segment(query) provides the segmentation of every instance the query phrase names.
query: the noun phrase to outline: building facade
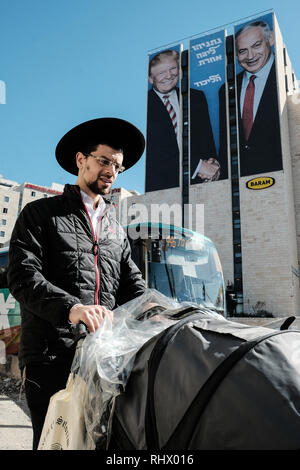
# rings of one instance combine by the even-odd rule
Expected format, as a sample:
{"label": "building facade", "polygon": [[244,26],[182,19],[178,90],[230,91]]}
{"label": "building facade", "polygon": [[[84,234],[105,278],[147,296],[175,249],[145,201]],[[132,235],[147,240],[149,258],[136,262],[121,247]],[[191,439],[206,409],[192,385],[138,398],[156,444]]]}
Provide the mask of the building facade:
{"label": "building facade", "polygon": [[[300,98],[297,81],[275,15],[271,14],[261,18],[250,18],[246,27],[237,25],[232,35],[205,36],[193,42],[198,60],[198,66],[207,66],[219,60],[219,74],[210,75],[214,82],[219,76],[222,83],[227,122],[226,175],[204,182],[190,181],[192,170],[192,155],[191,135],[192,131],[191,92],[189,82],[191,53],[192,49],[182,52],[180,64],[182,80],[180,84],[181,124],[181,137],[179,186],[163,188],[160,180],[160,190],[148,191],[144,194],[122,198],[118,201],[119,215],[123,225],[149,220],[181,225],[202,232],[214,242],[220,257],[226,285],[232,286],[239,302],[236,313],[260,316],[270,315],[277,316],[300,315],[299,261],[300,257]],[[255,169],[250,159],[242,163],[243,152],[253,144],[242,142],[239,80],[242,73],[237,57],[244,52],[237,39],[242,33],[247,39],[249,31],[267,30],[265,24],[268,20],[271,26],[266,41],[272,48],[274,81],[275,85],[269,94],[275,110],[272,120],[266,117],[261,127],[262,132],[270,136],[265,144],[261,135],[259,153],[250,157],[257,160]],[[151,171],[151,183],[145,187],[155,187],[155,172]],[[197,85],[208,85],[209,80],[198,79]],[[269,116],[265,98],[263,113]],[[215,54],[224,46],[224,56]],[[279,125],[270,133],[274,121]],[[199,217],[195,217],[195,211],[200,213]],[[222,80],[222,66],[225,71]],[[203,223],[198,224],[203,215]],[[159,58],[164,57],[160,50]],[[151,168],[149,158],[147,167]],[[159,163],[156,170],[159,175]],[[220,151],[215,157],[220,158]],[[269,147],[272,151],[267,155]],[[219,99],[222,91],[220,86]]]}
{"label": "building facade", "polygon": [[21,184],[4,178],[0,175],[0,212],[1,216],[0,221],[0,247],[8,245],[17,217],[23,208],[27,203],[41,198],[50,197],[55,195],[62,194],[63,186],[56,183],[52,184],[51,188],[40,186],[25,182]]}

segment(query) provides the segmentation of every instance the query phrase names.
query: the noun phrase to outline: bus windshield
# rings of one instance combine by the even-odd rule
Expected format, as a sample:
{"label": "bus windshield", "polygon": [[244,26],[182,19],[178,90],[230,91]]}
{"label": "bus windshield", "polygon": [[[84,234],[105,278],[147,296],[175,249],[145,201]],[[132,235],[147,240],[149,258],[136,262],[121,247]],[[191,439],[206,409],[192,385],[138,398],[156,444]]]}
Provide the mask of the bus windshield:
{"label": "bus windshield", "polygon": [[[137,251],[133,249],[133,258],[141,270],[141,257],[148,261],[144,272],[148,287],[155,289],[167,296],[175,299],[179,302],[190,302],[216,309],[221,314],[225,314],[224,285],[223,272],[217,251],[211,240],[199,233],[180,228],[172,227],[172,231],[165,237],[161,234],[157,236],[150,236],[145,240],[145,233],[140,232],[144,239],[144,245],[147,252],[145,256],[141,254],[141,249],[139,249],[139,256],[135,256]],[[138,244],[136,240],[133,246]]]}

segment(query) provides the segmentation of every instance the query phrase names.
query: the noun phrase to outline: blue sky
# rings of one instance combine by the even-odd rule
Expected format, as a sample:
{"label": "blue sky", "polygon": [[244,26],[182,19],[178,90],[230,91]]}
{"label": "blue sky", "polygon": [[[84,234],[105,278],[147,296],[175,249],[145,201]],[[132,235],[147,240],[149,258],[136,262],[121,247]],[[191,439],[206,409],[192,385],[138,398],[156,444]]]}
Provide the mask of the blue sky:
{"label": "blue sky", "polygon": [[[74,183],[76,178],[60,168],[55,159],[55,146],[64,133],[81,122],[99,117],[114,116],[129,120],[145,132],[146,124],[147,54],[155,49],[182,41],[184,48],[188,48],[188,39],[202,33],[231,23],[240,22],[243,18],[273,9],[276,15],[297,78],[300,79],[300,58],[298,49],[300,40],[299,20],[300,4],[298,0],[253,0],[248,3],[239,1],[167,0],[83,0],[2,0],[0,6],[0,81],[6,85],[6,104],[0,104],[0,172],[4,177],[21,183],[25,181],[46,186],[52,183]],[[145,156],[136,166],[119,176],[114,186],[144,192]]]}

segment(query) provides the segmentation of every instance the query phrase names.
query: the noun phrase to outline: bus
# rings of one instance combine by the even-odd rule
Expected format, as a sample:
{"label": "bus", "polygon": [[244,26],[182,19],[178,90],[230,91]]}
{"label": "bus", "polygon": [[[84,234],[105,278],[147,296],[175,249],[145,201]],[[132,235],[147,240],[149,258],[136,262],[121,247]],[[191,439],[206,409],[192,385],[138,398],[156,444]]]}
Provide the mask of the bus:
{"label": "bus", "polygon": [[11,354],[17,354],[18,352],[21,328],[20,305],[11,294],[8,288],[6,274],[8,262],[8,247],[2,247],[0,250],[0,344],[1,346],[5,345],[6,355]]}
{"label": "bus", "polygon": [[141,271],[148,287],[154,289],[179,302],[189,302],[209,308],[226,317],[227,315],[223,272],[216,248],[211,240],[202,234],[180,227],[158,223],[145,222],[127,225],[123,227],[127,233],[131,246],[133,259]]}

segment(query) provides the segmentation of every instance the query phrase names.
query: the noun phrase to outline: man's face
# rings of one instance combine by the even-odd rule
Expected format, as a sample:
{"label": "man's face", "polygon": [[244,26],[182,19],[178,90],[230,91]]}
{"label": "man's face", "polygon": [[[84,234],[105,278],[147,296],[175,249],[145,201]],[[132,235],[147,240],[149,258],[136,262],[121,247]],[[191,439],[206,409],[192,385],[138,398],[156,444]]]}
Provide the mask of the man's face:
{"label": "man's face", "polygon": [[273,44],[273,36],[271,35],[269,43],[266,39],[263,30],[260,26],[257,26],[247,30],[242,33],[238,36],[236,45],[238,62],[244,69],[250,73],[256,73],[265,65],[269,58],[271,53],[271,47]]}
{"label": "man's face", "polygon": [[[114,149],[106,145],[100,144],[95,151],[90,152],[93,156],[101,158],[100,162],[91,156],[86,157],[79,151],[77,155],[77,165],[79,169],[78,178],[78,183],[82,190],[93,195],[99,194],[104,195],[110,192],[112,185],[118,174],[113,164],[114,163],[121,166],[123,161],[123,155],[122,151]],[[112,162],[112,164],[105,166],[100,163],[104,160],[108,160]]]}
{"label": "man's face", "polygon": [[174,58],[170,58],[166,57],[159,63],[151,67],[151,73],[149,79],[150,82],[156,90],[162,93],[167,93],[176,87],[178,79],[179,73],[178,63]]}

